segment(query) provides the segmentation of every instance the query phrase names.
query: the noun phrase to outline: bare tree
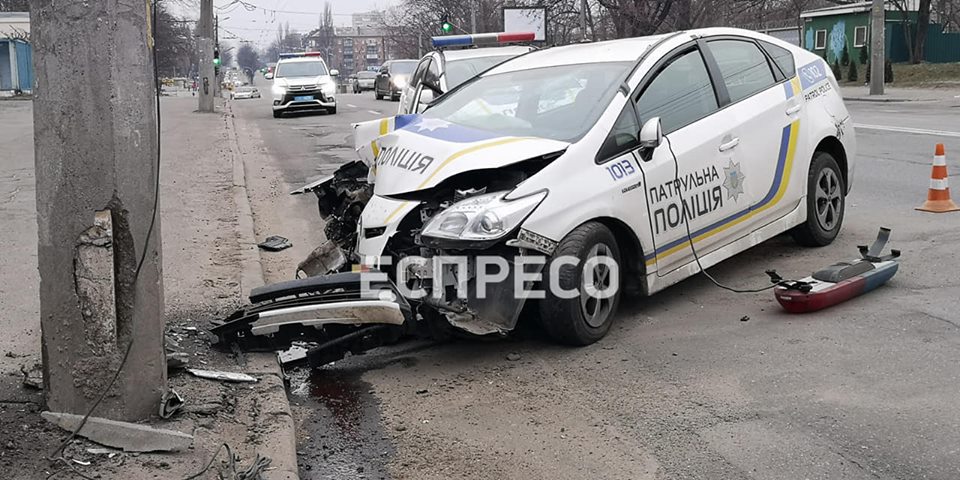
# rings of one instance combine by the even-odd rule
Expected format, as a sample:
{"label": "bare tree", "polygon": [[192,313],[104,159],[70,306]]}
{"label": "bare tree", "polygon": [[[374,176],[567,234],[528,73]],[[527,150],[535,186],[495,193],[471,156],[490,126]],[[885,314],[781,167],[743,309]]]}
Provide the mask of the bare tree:
{"label": "bare tree", "polygon": [[918,7],[916,34],[912,55],[912,63],[919,63],[923,61],[925,57],[925,43],[929,26],[931,13],[931,0],[919,0]]}

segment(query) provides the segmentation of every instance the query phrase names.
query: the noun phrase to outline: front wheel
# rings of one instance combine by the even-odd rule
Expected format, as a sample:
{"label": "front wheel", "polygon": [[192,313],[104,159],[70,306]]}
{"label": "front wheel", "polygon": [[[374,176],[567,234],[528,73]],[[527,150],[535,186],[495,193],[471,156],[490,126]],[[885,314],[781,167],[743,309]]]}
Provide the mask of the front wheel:
{"label": "front wheel", "polygon": [[[576,228],[561,241],[544,268],[542,285],[547,297],[540,301],[540,319],[548,335],[560,343],[580,346],[592,344],[605,336],[611,327],[621,296],[619,267],[620,263],[620,252],[615,236],[606,226],[597,222],[588,222]],[[554,290],[556,286],[565,291],[575,290],[579,293],[571,299]],[[557,278],[552,277],[552,264],[567,259],[556,272]]]}
{"label": "front wheel", "polygon": [[377,100],[381,100],[383,97],[379,92],[378,90],[374,89],[375,99]]}
{"label": "front wheel", "polygon": [[273,117],[275,118],[279,118],[281,117],[282,113],[281,111],[274,110],[273,113]]}
{"label": "front wheel", "polygon": [[802,246],[817,247],[829,245],[836,237],[841,229],[845,207],[845,185],[837,162],[831,154],[824,152],[816,152],[812,161],[808,175],[807,196],[807,220],[791,232],[793,237]]}
{"label": "front wheel", "polygon": [[337,106],[329,108],[326,110],[328,114],[336,114],[337,112]]}

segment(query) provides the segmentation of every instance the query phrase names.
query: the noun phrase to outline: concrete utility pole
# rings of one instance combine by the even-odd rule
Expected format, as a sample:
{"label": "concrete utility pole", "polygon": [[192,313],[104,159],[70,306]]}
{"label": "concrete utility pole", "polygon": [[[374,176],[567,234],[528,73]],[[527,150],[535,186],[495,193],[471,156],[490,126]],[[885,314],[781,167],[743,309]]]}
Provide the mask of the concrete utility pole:
{"label": "concrete utility pole", "polygon": [[587,7],[587,0],[582,0],[581,3],[580,13],[579,17],[581,33],[581,41],[587,41]]}
{"label": "concrete utility pole", "polygon": [[885,67],[885,0],[873,0],[871,16],[871,38],[870,42],[871,46],[870,81],[870,95],[884,95]]}
{"label": "concrete utility pole", "polygon": [[[107,386],[118,369],[127,346],[132,344],[128,361],[94,415],[125,421],[142,420],[156,414],[166,383],[159,213],[149,236],[156,193],[158,147],[156,93],[149,7],[110,0],[98,0],[82,3],[53,0],[31,0],[32,43],[36,82],[33,101],[42,349],[46,409],[84,415]],[[146,254],[138,278],[135,273],[146,244]]]}
{"label": "concrete utility pole", "polygon": [[470,2],[471,28],[471,34],[477,34],[476,22],[476,18],[477,0],[467,0]]}
{"label": "concrete utility pole", "polygon": [[198,94],[199,100],[198,111],[206,113],[214,113],[214,101],[217,82],[214,71],[213,58],[214,47],[213,0],[201,0],[200,20],[198,26],[199,70]]}

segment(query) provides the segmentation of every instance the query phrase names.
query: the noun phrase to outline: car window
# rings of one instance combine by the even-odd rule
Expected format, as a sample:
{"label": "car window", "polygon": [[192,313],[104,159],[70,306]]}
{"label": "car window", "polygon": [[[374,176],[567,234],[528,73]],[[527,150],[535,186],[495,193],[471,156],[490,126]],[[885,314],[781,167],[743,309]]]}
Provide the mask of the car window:
{"label": "car window", "polygon": [[761,41],[760,43],[766,51],[772,58],[783,74],[787,78],[792,78],[796,73],[795,63],[793,54],[788,50],[768,42]]}
{"label": "car window", "polygon": [[376,72],[368,72],[364,71],[366,72],[359,72],[356,76],[357,78],[362,79],[371,79],[376,77],[377,76]]}
{"label": "car window", "polygon": [[296,62],[282,63],[278,64],[275,75],[276,78],[289,77],[313,77],[323,75],[327,75],[327,71],[323,62],[319,61],[308,61],[306,62]]}
{"label": "car window", "polygon": [[473,77],[486,70],[513,57],[513,55],[500,55],[448,61],[447,60],[445,73],[448,89],[452,89]]}
{"label": "car window", "polygon": [[656,77],[647,85],[637,102],[637,110],[641,123],[653,117],[660,117],[663,133],[670,133],[710,114],[718,109],[717,99],[708,73],[699,51],[693,50],[673,59],[657,73]]}
{"label": "car window", "polygon": [[506,136],[532,136],[567,141],[575,141],[583,136],[595,123],[617,90],[617,83],[631,66],[630,62],[604,62],[555,66],[515,71],[483,76],[442,97],[424,113],[424,117],[441,119],[453,123],[477,129],[490,131]]}
{"label": "car window", "polygon": [[776,82],[767,59],[756,44],[752,42],[733,40],[715,40],[707,43],[716,61],[728,91],[731,102],[736,102],[773,86]]}
{"label": "car window", "polygon": [[439,69],[436,61],[432,61],[428,66],[427,70],[425,74],[424,78],[431,81],[435,84],[439,84]]}
{"label": "car window", "polygon": [[638,144],[638,136],[640,128],[637,118],[635,110],[632,104],[628,103],[616,120],[613,127],[602,145],[598,156],[598,160],[604,160],[612,158],[634,147]]}

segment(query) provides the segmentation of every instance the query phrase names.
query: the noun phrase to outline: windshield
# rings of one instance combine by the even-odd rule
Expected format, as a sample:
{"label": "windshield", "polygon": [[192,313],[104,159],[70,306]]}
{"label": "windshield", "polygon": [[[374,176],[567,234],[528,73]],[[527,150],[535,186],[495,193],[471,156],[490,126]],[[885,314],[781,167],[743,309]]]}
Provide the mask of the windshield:
{"label": "windshield", "polygon": [[376,77],[378,73],[374,72],[364,71],[365,72],[360,72],[357,74],[357,78],[364,79],[371,79]]}
{"label": "windshield", "polygon": [[631,66],[630,62],[605,62],[547,67],[483,76],[444,96],[422,115],[427,118],[436,118],[468,127],[494,132],[507,136],[533,136],[564,141],[576,141],[593,126],[617,90],[617,83]]}
{"label": "windshield", "polygon": [[454,88],[480,73],[502,62],[514,57],[514,55],[504,55],[500,56],[493,56],[447,61],[445,65],[446,69],[445,73],[448,90]]}
{"label": "windshield", "polygon": [[392,74],[408,75],[412,73],[415,69],[418,61],[402,61],[400,62],[395,62],[390,64],[389,69]]}
{"label": "windshield", "polygon": [[278,64],[275,75],[276,78],[287,77],[313,77],[323,75],[327,75],[327,71],[323,62],[319,61],[311,61],[309,62],[296,62],[282,63]]}
{"label": "windshield", "polygon": [[244,86],[246,87],[239,87],[238,90],[240,92],[251,92],[255,90],[253,87],[248,87]]}

